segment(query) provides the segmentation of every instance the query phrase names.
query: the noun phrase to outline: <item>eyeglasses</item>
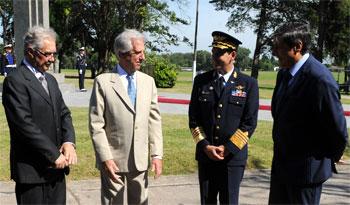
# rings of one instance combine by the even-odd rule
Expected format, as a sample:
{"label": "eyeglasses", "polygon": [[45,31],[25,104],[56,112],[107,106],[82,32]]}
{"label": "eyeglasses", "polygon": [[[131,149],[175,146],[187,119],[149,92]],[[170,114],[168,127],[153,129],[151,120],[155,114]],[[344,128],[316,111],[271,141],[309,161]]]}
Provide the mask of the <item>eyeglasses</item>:
{"label": "eyeglasses", "polygon": [[47,58],[51,57],[55,57],[54,58],[58,55],[57,54],[56,52],[43,52],[38,49],[34,50],[36,51]]}

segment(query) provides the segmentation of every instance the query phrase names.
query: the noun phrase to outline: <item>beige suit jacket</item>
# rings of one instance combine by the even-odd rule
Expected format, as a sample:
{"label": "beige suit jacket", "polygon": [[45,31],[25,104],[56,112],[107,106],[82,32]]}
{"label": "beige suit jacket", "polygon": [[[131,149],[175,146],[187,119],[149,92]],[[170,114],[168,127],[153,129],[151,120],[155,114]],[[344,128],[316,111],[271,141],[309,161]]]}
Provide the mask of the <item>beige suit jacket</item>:
{"label": "beige suit jacket", "polygon": [[89,119],[89,128],[96,155],[96,162],[97,168],[101,168],[102,162],[111,159],[115,161],[121,172],[138,171],[144,171],[148,169],[150,157],[154,155],[163,156],[163,140],[161,126],[161,118],[158,105],[156,85],[153,78],[141,72],[136,71],[136,88],[137,92],[136,101],[136,110],[132,105],[130,99],[123,85],[118,73],[107,73],[99,75],[95,80],[90,102]]}

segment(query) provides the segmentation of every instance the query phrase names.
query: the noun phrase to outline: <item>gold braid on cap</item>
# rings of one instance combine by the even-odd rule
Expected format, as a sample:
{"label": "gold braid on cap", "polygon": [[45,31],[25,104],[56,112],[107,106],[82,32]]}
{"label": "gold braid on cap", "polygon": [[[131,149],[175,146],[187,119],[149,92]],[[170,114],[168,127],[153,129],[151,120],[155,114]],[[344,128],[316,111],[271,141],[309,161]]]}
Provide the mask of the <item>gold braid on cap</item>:
{"label": "gold braid on cap", "polygon": [[193,139],[196,144],[200,141],[206,138],[206,136],[202,128],[203,127],[195,127],[197,128],[192,128],[190,129],[192,134]]}
{"label": "gold braid on cap", "polygon": [[234,50],[236,49],[236,47],[230,44],[222,42],[216,41],[212,43],[212,47],[216,47],[221,49],[225,49],[230,48]]}

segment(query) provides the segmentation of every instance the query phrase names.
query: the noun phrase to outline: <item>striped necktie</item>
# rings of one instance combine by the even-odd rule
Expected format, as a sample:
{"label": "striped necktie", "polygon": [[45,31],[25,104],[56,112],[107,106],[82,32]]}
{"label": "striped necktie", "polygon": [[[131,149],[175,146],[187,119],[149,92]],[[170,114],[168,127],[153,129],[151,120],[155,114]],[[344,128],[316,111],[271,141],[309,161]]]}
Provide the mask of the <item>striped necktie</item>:
{"label": "striped necktie", "polygon": [[38,79],[41,83],[44,89],[49,96],[50,94],[49,93],[47,81],[45,77],[46,76],[41,75]]}

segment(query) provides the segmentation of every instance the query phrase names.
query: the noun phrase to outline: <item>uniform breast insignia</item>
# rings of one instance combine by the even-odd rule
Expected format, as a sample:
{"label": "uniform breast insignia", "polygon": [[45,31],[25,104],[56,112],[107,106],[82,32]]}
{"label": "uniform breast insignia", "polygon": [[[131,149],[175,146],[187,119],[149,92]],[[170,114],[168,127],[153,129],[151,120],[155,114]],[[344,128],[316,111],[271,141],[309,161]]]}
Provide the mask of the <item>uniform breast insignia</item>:
{"label": "uniform breast insignia", "polygon": [[233,77],[236,78],[237,78],[237,72],[233,72]]}
{"label": "uniform breast insignia", "polygon": [[247,92],[243,91],[244,87],[245,86],[239,85],[237,87],[236,85],[236,90],[232,90],[231,94],[232,96],[241,97],[246,97],[246,93]]}

